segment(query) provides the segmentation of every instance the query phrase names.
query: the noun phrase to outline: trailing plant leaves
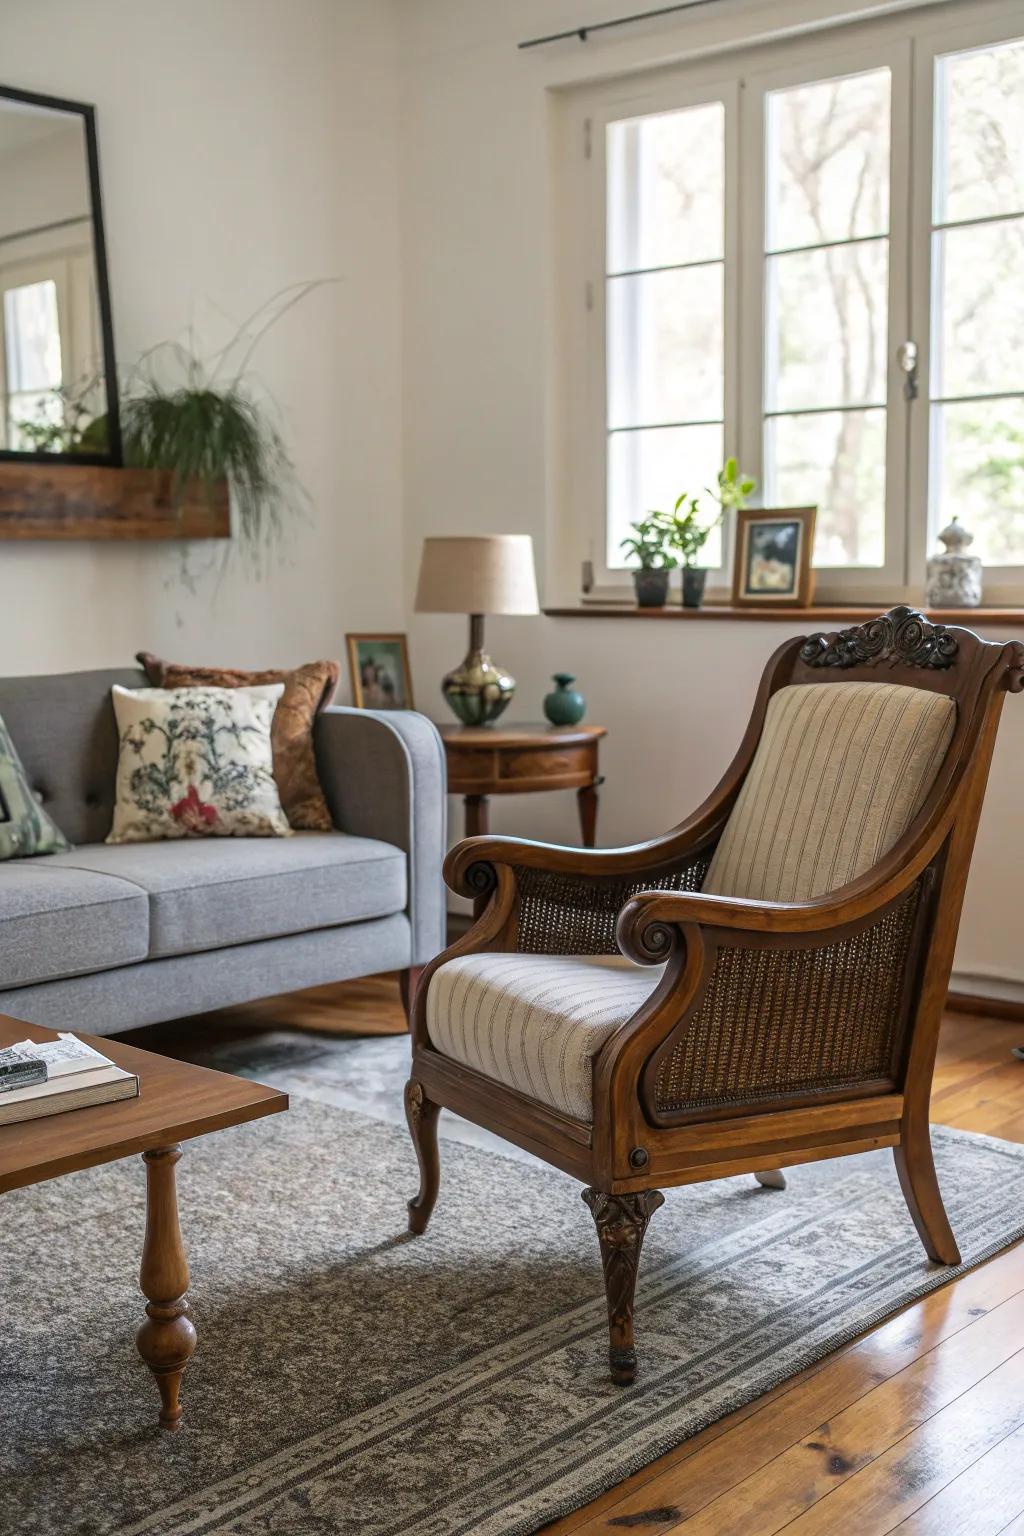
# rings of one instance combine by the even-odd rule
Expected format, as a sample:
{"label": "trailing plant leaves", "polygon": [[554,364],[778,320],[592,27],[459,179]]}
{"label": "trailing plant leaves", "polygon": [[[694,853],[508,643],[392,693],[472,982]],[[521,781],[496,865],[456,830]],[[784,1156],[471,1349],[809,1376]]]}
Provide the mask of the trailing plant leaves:
{"label": "trailing plant leaves", "polygon": [[126,461],[131,464],[170,471],[174,506],[182,507],[190,480],[196,480],[212,502],[216,485],[226,479],[230,487],[240,539],[251,555],[276,543],[288,513],[306,501],[285,446],[263,408],[234,383],[221,392],[207,387],[166,388],[151,378],[140,393],[124,400],[122,421]]}

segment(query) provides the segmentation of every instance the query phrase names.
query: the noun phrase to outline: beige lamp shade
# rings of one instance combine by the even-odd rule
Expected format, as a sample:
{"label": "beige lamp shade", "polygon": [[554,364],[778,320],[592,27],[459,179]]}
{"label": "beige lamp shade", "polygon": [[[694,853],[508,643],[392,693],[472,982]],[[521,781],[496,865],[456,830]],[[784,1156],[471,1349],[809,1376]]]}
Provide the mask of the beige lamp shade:
{"label": "beige lamp shade", "polygon": [[415,605],[417,612],[510,615],[530,615],[539,613],[532,540],[530,535],[507,535],[430,537],[424,540]]}

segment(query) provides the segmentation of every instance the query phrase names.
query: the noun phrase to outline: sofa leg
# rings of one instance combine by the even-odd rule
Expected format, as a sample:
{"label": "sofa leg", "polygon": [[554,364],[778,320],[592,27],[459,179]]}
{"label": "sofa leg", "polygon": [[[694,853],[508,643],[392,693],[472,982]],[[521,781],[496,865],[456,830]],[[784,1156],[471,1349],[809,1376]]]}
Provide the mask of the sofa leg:
{"label": "sofa leg", "polygon": [[418,1194],[408,1202],[408,1226],[411,1233],[418,1235],[425,1231],[438,1196],[440,1177],[440,1168],[437,1135],[437,1124],[440,1106],[426,1098],[421,1082],[411,1078],[405,1086],[405,1106],[408,1125],[416,1152],[420,1173],[420,1188]]}
{"label": "sofa leg", "polygon": [[637,1368],[633,1322],[634,1296],[641,1248],[650,1217],[664,1202],[664,1196],[657,1190],[613,1195],[588,1187],[581,1195],[590,1209],[597,1229],[603,1266],[609,1321],[609,1362],[612,1379],[616,1384],[627,1385],[635,1379]]}
{"label": "sofa leg", "polygon": [[904,1124],[901,1142],[893,1148],[895,1163],[904,1197],[925,1250],[933,1262],[953,1266],[961,1263],[961,1255],[945,1210],[935,1170],[929,1130],[927,1122],[913,1130]]}
{"label": "sofa leg", "polygon": [[781,1169],[758,1171],[754,1176],[760,1185],[765,1188],[777,1190],[785,1190],[787,1186],[785,1174]]}
{"label": "sofa leg", "polygon": [[401,998],[407,1021],[411,1026],[411,1016],[413,1003],[417,986],[424,967],[420,966],[407,967],[399,973],[399,979]]}

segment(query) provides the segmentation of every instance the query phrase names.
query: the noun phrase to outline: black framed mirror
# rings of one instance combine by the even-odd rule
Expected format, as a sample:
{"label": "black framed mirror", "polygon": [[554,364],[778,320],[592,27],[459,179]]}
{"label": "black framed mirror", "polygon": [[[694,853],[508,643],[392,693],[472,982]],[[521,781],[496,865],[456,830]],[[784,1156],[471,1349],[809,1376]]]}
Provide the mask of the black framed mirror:
{"label": "black framed mirror", "polygon": [[102,212],[95,116],[93,107],[0,85],[0,460],[118,464],[122,461],[112,317]]}

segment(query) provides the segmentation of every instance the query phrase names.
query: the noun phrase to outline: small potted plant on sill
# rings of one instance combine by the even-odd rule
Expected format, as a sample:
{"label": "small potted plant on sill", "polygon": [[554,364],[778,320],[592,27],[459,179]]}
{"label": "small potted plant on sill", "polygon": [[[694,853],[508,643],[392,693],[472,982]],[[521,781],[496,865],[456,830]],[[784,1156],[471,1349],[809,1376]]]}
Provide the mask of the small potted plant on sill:
{"label": "small potted plant on sill", "polygon": [[704,494],[717,504],[717,514],[706,520],[701,511],[701,495],[684,492],[679,496],[671,513],[652,513],[651,518],[662,531],[666,545],[678,553],[682,567],[682,602],[684,607],[699,608],[703,603],[707,569],[696,564],[697,560],[713,530],[720,525],[727,511],[745,507],[757,484],[752,478],[741,474],[735,457],[730,455],[717,477],[716,489],[707,489]]}
{"label": "small potted plant on sill", "polygon": [[641,608],[655,608],[664,606],[667,600],[670,571],[679,563],[667,548],[667,531],[657,513],[650,513],[647,517],[631,525],[634,533],[621,541],[620,547],[636,560],[638,567],[632,571],[637,604]]}

